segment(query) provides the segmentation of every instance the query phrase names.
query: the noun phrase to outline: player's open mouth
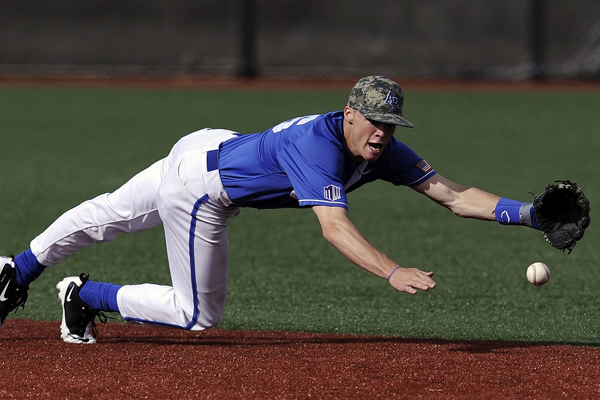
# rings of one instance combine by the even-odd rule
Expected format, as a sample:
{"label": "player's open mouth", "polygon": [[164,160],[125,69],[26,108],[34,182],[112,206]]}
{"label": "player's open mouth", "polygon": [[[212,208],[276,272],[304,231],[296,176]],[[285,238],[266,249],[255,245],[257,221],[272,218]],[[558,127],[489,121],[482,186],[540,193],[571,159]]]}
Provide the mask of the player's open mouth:
{"label": "player's open mouth", "polygon": [[380,143],[368,143],[369,147],[374,151],[378,151],[381,150],[382,146],[382,144]]}

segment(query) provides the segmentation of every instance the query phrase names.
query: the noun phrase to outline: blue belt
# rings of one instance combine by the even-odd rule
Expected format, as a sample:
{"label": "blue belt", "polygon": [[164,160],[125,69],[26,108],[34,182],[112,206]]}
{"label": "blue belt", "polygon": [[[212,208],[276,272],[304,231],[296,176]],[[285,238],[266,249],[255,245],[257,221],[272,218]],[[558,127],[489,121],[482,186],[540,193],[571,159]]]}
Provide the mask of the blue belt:
{"label": "blue belt", "polygon": [[206,154],[207,168],[207,172],[213,171],[218,169],[219,167],[219,149],[215,149],[217,150],[212,150],[207,152]]}

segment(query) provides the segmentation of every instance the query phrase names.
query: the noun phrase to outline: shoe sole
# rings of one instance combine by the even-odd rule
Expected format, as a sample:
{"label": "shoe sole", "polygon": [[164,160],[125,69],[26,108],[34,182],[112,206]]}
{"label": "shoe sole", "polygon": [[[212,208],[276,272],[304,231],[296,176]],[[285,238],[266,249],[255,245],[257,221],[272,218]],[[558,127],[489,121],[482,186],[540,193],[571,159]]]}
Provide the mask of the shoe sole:
{"label": "shoe sole", "polygon": [[70,333],[66,323],[65,316],[65,311],[64,307],[65,299],[69,285],[74,281],[78,286],[82,286],[82,281],[77,277],[66,277],[55,286],[59,290],[58,297],[61,303],[62,311],[61,334],[62,340],[68,343],[81,344],[96,344],[96,339],[86,331],[84,337]]}

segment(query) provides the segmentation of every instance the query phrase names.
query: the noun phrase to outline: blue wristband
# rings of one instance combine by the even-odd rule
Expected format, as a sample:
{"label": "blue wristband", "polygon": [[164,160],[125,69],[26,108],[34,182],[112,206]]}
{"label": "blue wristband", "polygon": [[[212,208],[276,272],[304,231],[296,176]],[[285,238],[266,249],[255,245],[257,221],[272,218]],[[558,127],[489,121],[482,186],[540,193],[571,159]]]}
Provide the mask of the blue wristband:
{"label": "blue wristband", "polygon": [[518,201],[505,198],[501,198],[496,205],[495,214],[496,220],[503,225],[525,225],[540,230],[539,225],[536,218],[535,211],[531,203],[525,203]]}
{"label": "blue wristband", "polygon": [[506,225],[521,225],[520,212],[521,207],[523,204],[522,202],[505,198],[501,198],[498,202],[496,206],[495,213],[496,220],[501,224]]}

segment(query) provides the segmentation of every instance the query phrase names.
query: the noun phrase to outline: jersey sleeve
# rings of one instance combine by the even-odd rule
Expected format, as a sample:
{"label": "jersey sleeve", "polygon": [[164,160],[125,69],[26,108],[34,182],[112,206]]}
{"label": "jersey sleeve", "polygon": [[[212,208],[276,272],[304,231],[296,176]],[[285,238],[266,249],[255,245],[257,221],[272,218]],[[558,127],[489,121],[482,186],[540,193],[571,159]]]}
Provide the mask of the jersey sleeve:
{"label": "jersey sleeve", "polygon": [[395,140],[390,143],[390,154],[388,167],[384,179],[396,185],[402,185],[412,187],[416,186],[424,182],[437,173],[430,164],[404,143]]}
{"label": "jersey sleeve", "polygon": [[318,205],[348,208],[347,198],[342,181],[344,161],[339,142],[332,140],[321,134],[316,134],[312,128],[299,138],[289,144],[279,152],[277,158],[281,167],[289,177],[300,206],[311,206]]}

